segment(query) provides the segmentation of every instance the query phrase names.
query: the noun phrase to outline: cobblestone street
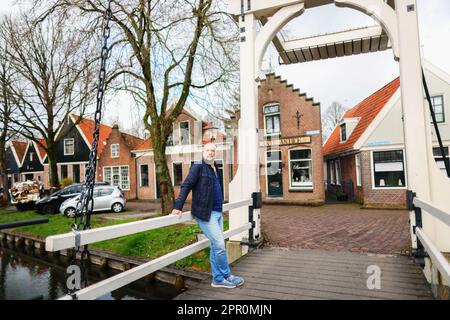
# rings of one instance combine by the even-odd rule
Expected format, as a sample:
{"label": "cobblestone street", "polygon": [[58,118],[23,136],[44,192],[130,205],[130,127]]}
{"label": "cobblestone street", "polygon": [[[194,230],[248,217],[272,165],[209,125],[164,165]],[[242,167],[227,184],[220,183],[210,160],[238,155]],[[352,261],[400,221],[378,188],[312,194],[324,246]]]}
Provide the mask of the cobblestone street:
{"label": "cobblestone street", "polygon": [[404,210],[389,210],[361,209],[355,204],[331,204],[318,207],[296,206],[265,205],[262,209],[262,231],[266,245],[276,247],[283,247],[317,249],[335,251],[346,251],[385,254],[409,254],[410,250],[409,217],[408,212]]}

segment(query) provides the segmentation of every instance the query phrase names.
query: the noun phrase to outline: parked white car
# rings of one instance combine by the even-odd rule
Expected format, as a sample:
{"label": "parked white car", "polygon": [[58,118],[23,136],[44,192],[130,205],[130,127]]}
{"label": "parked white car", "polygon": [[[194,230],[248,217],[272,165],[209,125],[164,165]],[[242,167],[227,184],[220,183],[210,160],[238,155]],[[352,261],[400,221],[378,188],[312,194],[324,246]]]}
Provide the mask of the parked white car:
{"label": "parked white car", "polygon": [[[94,205],[93,212],[104,211],[112,211],[116,213],[122,212],[126,204],[126,200],[122,192],[119,187],[113,186],[95,186],[93,195],[94,199]],[[60,213],[68,217],[74,217],[76,212],[76,206],[81,195],[79,195],[63,202],[60,207]]]}

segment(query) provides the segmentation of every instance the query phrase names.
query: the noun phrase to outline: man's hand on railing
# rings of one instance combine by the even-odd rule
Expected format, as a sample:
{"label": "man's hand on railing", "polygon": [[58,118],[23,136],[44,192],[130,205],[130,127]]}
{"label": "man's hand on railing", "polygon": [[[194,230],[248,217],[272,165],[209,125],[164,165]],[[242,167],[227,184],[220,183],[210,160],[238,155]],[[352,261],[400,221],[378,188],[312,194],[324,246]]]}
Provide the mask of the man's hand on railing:
{"label": "man's hand on railing", "polygon": [[171,215],[178,215],[180,218],[182,214],[182,211],[181,210],[173,209],[171,213]]}

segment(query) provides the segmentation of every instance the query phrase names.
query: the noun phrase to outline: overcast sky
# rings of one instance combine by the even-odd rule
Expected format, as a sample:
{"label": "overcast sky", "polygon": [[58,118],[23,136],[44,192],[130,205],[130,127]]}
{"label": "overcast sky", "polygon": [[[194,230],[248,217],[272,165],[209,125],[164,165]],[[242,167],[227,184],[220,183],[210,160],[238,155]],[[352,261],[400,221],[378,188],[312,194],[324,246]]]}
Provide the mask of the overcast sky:
{"label": "overcast sky", "polygon": [[[393,60],[393,53],[391,49],[382,52],[363,54],[332,59],[276,67],[274,71],[302,92],[306,92],[308,96],[313,97],[315,102],[321,102],[322,113],[334,100],[341,102],[346,108],[352,107],[369,95],[399,75],[399,64]],[[422,56],[445,71],[450,74],[450,0],[417,0]],[[358,27],[378,24],[372,18],[355,10],[344,8],[339,8],[333,5],[329,5],[307,10],[304,14],[289,23],[286,27],[289,38],[299,38]]]}
{"label": "overcast sky", "polygon": [[[297,88],[304,92],[316,102],[321,102],[322,113],[332,101],[338,101],[348,108],[352,107],[369,95],[399,75],[398,63],[393,60],[392,49],[382,52],[365,54],[293,65],[281,66],[276,66],[276,59],[265,59],[271,62],[275,72]],[[420,36],[422,51],[422,56],[448,73],[450,72],[450,0],[418,0],[418,11]],[[291,38],[298,38],[352,28],[377,24],[371,18],[357,11],[328,5],[322,7],[306,10],[304,14],[290,22],[286,28],[286,34]],[[107,105],[109,119],[120,119],[122,129],[130,129],[133,125],[131,109],[132,105],[125,96]],[[11,12],[13,0],[0,0],[0,12]],[[204,113],[202,109],[193,107],[199,114]]]}

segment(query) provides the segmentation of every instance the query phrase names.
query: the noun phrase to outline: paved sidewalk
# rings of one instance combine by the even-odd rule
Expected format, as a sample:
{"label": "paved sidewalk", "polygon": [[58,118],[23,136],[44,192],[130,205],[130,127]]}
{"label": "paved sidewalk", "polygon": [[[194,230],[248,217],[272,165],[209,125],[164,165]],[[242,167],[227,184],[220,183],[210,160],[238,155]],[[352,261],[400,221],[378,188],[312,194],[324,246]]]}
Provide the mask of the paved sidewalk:
{"label": "paved sidewalk", "polygon": [[409,215],[406,210],[375,210],[361,209],[355,204],[331,204],[318,207],[269,205],[264,205],[261,211],[262,225],[262,232],[267,246],[326,250],[331,251],[344,251],[389,254],[399,254],[408,255],[410,250]]}

